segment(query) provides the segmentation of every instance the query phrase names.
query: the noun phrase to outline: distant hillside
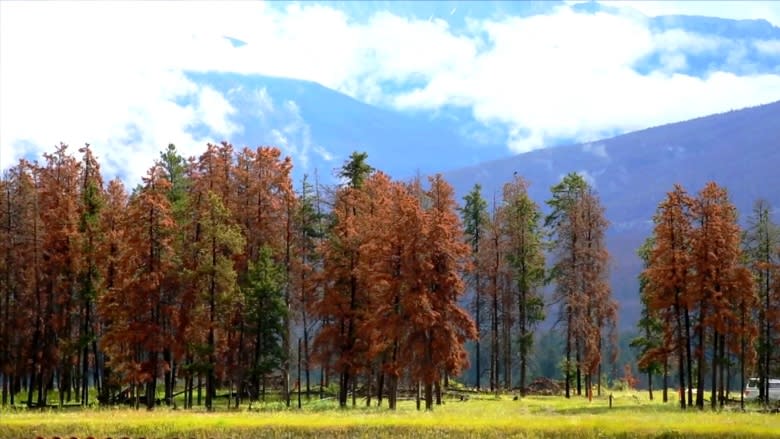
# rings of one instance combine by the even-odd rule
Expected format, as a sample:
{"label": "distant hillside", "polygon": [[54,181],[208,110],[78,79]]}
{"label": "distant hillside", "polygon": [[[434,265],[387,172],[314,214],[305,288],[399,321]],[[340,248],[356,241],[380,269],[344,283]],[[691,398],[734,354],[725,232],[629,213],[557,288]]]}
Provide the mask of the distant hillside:
{"label": "distant hillside", "polygon": [[[342,165],[352,151],[364,151],[369,154],[371,164],[394,176],[410,177],[417,172],[424,174],[440,170],[444,161],[449,168],[468,165],[499,157],[506,152],[503,135],[485,141],[482,131],[488,130],[461,112],[451,111],[446,118],[438,118],[433,114],[407,114],[366,104],[314,82],[257,75],[244,75],[224,73],[191,73],[186,76],[198,83],[210,86],[222,93],[236,112],[230,116],[230,121],[242,129],[230,138],[237,145],[273,144],[279,146],[294,158],[296,178],[300,178],[303,172],[312,173],[316,167],[324,181],[328,181],[332,170]],[[483,142],[474,141],[477,134],[482,136]]]}
{"label": "distant hillside", "polygon": [[748,216],[755,199],[765,198],[777,209],[780,205],[780,102],[656,127],[590,143],[543,149],[448,172],[444,175],[455,187],[460,198],[477,182],[483,186],[486,199],[491,200],[494,193],[500,196],[500,187],[516,172],[531,182],[530,195],[545,209],[544,200],[549,199],[549,188],[568,172],[581,172],[599,192],[611,224],[608,234],[608,246],[612,256],[611,280],[614,294],[621,304],[620,326],[624,328],[634,325],[639,317],[638,285],[636,278],[642,266],[634,251],[651,232],[651,220],[658,204],[675,183],[681,183],[690,193],[698,192],[710,179],[728,188],[732,200],[739,210],[741,222]]}

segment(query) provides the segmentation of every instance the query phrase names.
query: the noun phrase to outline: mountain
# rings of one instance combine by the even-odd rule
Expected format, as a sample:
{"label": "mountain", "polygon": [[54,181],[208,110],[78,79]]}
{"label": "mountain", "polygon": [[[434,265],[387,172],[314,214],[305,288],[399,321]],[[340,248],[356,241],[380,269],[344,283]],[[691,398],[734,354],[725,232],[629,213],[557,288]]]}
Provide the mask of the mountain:
{"label": "mountain", "polygon": [[635,325],[640,312],[637,277],[642,267],[635,251],[652,231],[652,217],[658,204],[677,182],[693,194],[697,193],[707,181],[714,181],[728,189],[730,196],[740,213],[740,222],[744,223],[756,199],[763,198],[780,208],[780,173],[776,172],[780,161],[780,101],[770,104],[709,116],[634,132],[599,141],[544,149],[446,172],[445,176],[454,186],[460,198],[479,182],[483,187],[483,194],[488,201],[500,196],[501,187],[516,172],[530,182],[529,194],[545,211],[544,200],[549,199],[549,188],[568,172],[580,172],[597,191],[605,208],[610,225],[607,236],[607,245],[612,257],[611,280],[614,295],[620,303],[620,327],[625,328]]}
{"label": "mountain", "polygon": [[305,172],[311,174],[316,166],[327,182],[332,170],[339,167],[353,150],[368,152],[371,163],[391,175],[408,177],[418,172],[424,174],[441,170],[442,157],[447,157],[447,166],[452,168],[474,164],[505,155],[504,136],[492,135],[493,131],[471,119],[467,112],[452,110],[445,117],[432,113],[408,114],[367,104],[313,82],[286,78],[226,73],[204,73],[188,72],[188,78],[201,85],[209,86],[222,94],[235,111],[230,117],[230,122],[242,129],[230,138],[235,145],[273,144],[279,146],[295,159],[295,173],[298,178]]}

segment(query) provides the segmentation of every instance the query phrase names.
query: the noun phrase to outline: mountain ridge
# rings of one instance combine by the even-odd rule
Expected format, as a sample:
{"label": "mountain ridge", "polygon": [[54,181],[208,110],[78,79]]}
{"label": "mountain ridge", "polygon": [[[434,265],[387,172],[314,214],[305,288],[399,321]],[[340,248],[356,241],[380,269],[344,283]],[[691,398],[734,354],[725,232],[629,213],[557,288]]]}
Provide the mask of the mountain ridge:
{"label": "mountain ridge", "polygon": [[483,194],[490,205],[494,194],[499,195],[501,186],[516,172],[528,180],[530,196],[545,210],[544,200],[549,199],[549,188],[568,172],[579,172],[592,184],[602,200],[610,225],[607,235],[607,246],[612,256],[611,282],[614,295],[621,304],[621,327],[632,327],[639,315],[638,280],[641,264],[635,252],[644,239],[652,233],[652,217],[658,204],[675,183],[681,184],[689,193],[696,194],[710,179],[728,189],[730,198],[738,209],[742,225],[756,199],[764,198],[774,206],[780,206],[780,174],[773,169],[780,161],[780,149],[777,144],[780,132],[780,101],[653,127],[600,140],[533,151],[454,170],[443,173],[461,199],[477,182],[483,186]]}

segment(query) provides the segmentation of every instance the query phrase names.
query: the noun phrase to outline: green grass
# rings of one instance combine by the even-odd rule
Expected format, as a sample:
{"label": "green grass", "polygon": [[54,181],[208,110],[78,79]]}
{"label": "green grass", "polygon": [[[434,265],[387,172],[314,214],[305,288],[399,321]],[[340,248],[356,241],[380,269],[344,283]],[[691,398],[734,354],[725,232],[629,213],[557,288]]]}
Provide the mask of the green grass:
{"label": "green grass", "polygon": [[584,438],[617,437],[780,437],[780,419],[777,415],[731,409],[718,412],[690,410],[682,413],[675,403],[649,402],[644,393],[617,393],[611,410],[606,397],[596,398],[591,402],[579,397],[566,400],[561,397],[530,397],[516,401],[508,397],[497,398],[486,396],[465,401],[448,401],[431,412],[418,412],[413,401],[403,401],[395,413],[384,408],[361,407],[339,410],[332,401],[311,400],[303,409],[281,409],[277,403],[271,403],[254,410],[204,412],[200,410],[188,411],[159,408],[152,412],[124,408],[50,411],[0,411],[0,438],[71,437],[84,438],[91,436],[98,438],[112,437],[199,438],[306,437],[567,437]]}

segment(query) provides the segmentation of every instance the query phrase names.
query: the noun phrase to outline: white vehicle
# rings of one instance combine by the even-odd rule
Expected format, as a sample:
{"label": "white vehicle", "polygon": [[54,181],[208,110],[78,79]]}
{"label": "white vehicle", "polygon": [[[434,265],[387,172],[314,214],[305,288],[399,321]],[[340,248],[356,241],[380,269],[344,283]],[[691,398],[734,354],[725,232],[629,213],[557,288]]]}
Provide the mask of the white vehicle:
{"label": "white vehicle", "polygon": [[[758,398],[759,394],[759,378],[750,378],[746,386],[744,393],[744,398],[747,400],[754,400]],[[774,378],[769,378],[769,400],[780,400],[780,379]]]}

